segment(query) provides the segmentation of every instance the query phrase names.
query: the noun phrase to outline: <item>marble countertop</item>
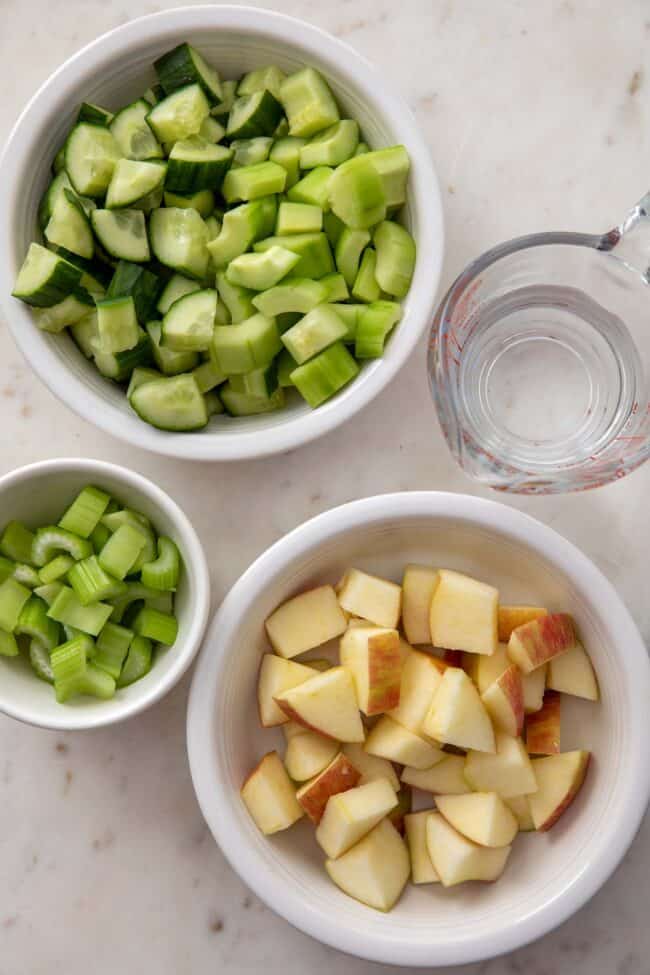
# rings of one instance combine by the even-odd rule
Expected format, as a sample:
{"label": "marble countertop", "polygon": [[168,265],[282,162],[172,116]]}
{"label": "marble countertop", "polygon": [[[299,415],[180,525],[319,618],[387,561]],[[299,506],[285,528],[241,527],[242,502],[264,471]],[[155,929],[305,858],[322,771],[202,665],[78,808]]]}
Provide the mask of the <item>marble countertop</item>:
{"label": "marble countertop", "polygon": [[[0,975],[72,975],[152,972],[162,975],[207,971],[368,975],[381,967],[338,954],[292,929],[257,900],[230,870],[208,833],[193,795],[185,753],[186,680],[155,709],[121,726],[86,734],[48,733],[0,717]],[[650,34],[650,10],[644,0],[627,0],[614,11],[607,0],[548,0],[540,5],[513,0],[341,0],[328,4],[311,0],[258,0],[259,4],[305,18],[344,39],[373,61],[412,105],[430,145],[443,189],[448,239],[443,285],[471,258],[499,240],[539,229],[602,230],[614,224],[648,187],[650,79],[644,68]],[[463,477],[444,446],[426,387],[422,348],[371,407],[333,434],[295,453],[256,462],[227,465],[190,465],[133,451],[72,415],[32,376],[0,321],[0,474],[34,460],[65,455],[93,456],[135,466],[181,501],[210,554],[215,606],[249,563],[276,539],[311,515],[347,500],[383,491],[435,488],[489,495]],[[647,820],[622,867],[590,904],[552,935],[507,957],[461,969],[469,975],[562,975],[649,975],[650,827]],[[550,524],[586,551],[618,588],[647,638],[650,634],[648,582],[650,466],[623,481],[585,496],[513,499],[508,502]],[[0,105],[0,133],[6,134],[26,100],[60,62],[102,32],[136,16],[177,4],[146,0],[2,0],[3,22],[16,28],[0,32],[0,59],[8,79]],[[270,503],[259,505],[260,482]]]}

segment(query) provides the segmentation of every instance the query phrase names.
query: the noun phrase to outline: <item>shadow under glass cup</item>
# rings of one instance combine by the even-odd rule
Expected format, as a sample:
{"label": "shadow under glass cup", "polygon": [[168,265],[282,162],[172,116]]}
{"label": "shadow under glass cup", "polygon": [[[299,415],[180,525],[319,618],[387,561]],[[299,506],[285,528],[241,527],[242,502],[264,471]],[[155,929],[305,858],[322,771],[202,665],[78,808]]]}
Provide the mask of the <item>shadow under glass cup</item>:
{"label": "shadow under glass cup", "polygon": [[650,451],[650,299],[648,263],[650,252],[650,195],[632,210],[621,226],[604,235],[549,233],[526,236],[497,246],[469,265],[454,283],[438,308],[431,331],[428,366],[431,386],[443,432],[457,461],[470,476],[499,490],[523,493],[556,493],[594,487],[624,476],[648,458]]}

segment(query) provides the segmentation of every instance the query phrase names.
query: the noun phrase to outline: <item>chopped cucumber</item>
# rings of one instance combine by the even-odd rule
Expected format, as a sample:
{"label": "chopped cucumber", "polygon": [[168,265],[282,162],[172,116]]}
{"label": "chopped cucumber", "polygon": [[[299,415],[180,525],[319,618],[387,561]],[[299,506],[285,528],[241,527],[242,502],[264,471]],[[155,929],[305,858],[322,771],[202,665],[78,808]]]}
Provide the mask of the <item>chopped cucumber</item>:
{"label": "chopped cucumber", "polygon": [[375,250],[368,246],[363,253],[358,272],[351,290],[354,298],[361,302],[369,303],[377,301],[380,297],[381,293],[381,289],[377,281],[375,273],[377,260],[377,256]]}
{"label": "chopped cucumber", "polygon": [[222,389],[220,395],[225,409],[230,416],[237,417],[264,414],[280,409],[284,406],[284,390],[279,387],[271,397],[265,397],[255,396],[232,389],[229,382]]}
{"label": "chopped cucumber", "polygon": [[238,84],[237,91],[238,95],[249,95],[259,91],[267,90],[271,92],[276,98],[280,98],[280,88],[282,83],[286,77],[285,73],[275,65],[270,65],[247,72]]}
{"label": "chopped cucumber", "polygon": [[74,254],[87,259],[92,258],[94,253],[94,244],[92,231],[85,211],[78,198],[73,191],[65,189],[58,195],[49,220],[44,230],[44,236],[49,244],[59,246]]}
{"label": "chopped cucumber", "polygon": [[243,253],[255,242],[266,237],[273,232],[276,215],[275,197],[267,197],[237,207],[226,212],[224,216],[221,231],[218,236],[208,244],[208,250],[213,261],[217,268],[226,266],[233,259]]}
{"label": "chopped cucumber", "polygon": [[322,209],[314,205],[285,201],[279,204],[276,225],[276,235],[317,232],[322,230],[323,213]]}
{"label": "chopped cucumber", "polygon": [[213,191],[208,189],[204,189],[188,195],[185,195],[169,191],[165,191],[164,196],[165,207],[169,208],[192,209],[196,210],[199,215],[204,218],[208,217],[213,212],[215,204],[215,199]]}
{"label": "chopped cucumber", "polygon": [[346,225],[331,211],[326,211],[323,216],[323,229],[327,236],[331,246],[335,248]]}
{"label": "chopped cucumber", "polygon": [[341,273],[332,273],[320,279],[320,283],[328,289],[327,300],[329,303],[336,302],[342,302],[348,299],[350,296],[345,279]]}
{"label": "chopped cucumber", "polygon": [[364,249],[370,242],[371,238],[369,233],[365,230],[355,230],[344,226],[335,248],[335,257],[337,269],[342,275],[349,289],[353,286],[357,276],[362,253]]}
{"label": "chopped cucumber", "polygon": [[141,333],[136,314],[133,298],[129,296],[105,300],[97,303],[97,318],[99,342],[98,347],[102,354],[114,355],[134,348],[139,342]]}
{"label": "chopped cucumber", "polygon": [[231,324],[239,324],[254,315],[256,310],[253,301],[254,293],[248,289],[232,283],[228,280],[225,272],[217,272],[216,279],[218,292],[230,315]]}
{"label": "chopped cucumber", "polygon": [[50,307],[64,300],[78,285],[82,274],[81,270],[60,256],[36,243],[32,243],[17,278],[12,295],[35,307]]}
{"label": "chopped cucumber", "polygon": [[386,218],[386,200],[382,180],[370,161],[371,153],[347,160],[335,170],[329,182],[329,199],[332,210],[346,225],[355,229],[367,229]]}
{"label": "chopped cucumber", "polygon": [[316,281],[305,278],[292,278],[291,280],[273,287],[252,298],[253,305],[267,317],[272,317],[289,312],[305,314],[315,307],[328,299],[329,290],[325,284],[326,278]]}
{"label": "chopped cucumber", "polygon": [[152,109],[150,104],[142,97],[116,114],[110,125],[110,131],[121,153],[127,160],[144,161],[155,159],[162,159],[164,155],[163,150],[147,122],[147,117]]}
{"label": "chopped cucumber", "polygon": [[174,302],[185,295],[196,291],[200,289],[200,285],[194,280],[187,278],[180,274],[173,274],[165,286],[161,294],[157,304],[157,310],[163,315],[168,311]]}
{"label": "chopped cucumber", "polygon": [[359,141],[359,129],[357,121],[346,119],[335,123],[313,137],[300,151],[300,165],[302,169],[311,169],[321,166],[335,167],[354,155]]}
{"label": "chopped cucumber", "polygon": [[406,199],[407,180],[410,167],[410,162],[408,154],[404,146],[398,145],[366,153],[366,158],[376,171],[381,181],[387,207],[394,207],[403,205]]}
{"label": "chopped cucumber", "polygon": [[203,362],[192,371],[195,380],[200,391],[204,394],[225,382],[227,377],[220,371],[210,359]]}
{"label": "chopped cucumber", "polygon": [[207,231],[201,217],[196,210],[174,207],[158,209],[151,214],[150,222],[151,247],[158,261],[187,276],[203,281],[208,265]]}
{"label": "chopped cucumber", "polygon": [[147,262],[150,258],[150,251],[144,214],[141,210],[129,209],[116,210],[98,209],[91,214],[92,228],[100,243],[111,256],[118,259],[134,262]]}
{"label": "chopped cucumber", "polygon": [[324,211],[329,210],[329,187],[334,170],[326,166],[321,166],[312,170],[287,191],[289,201],[317,206]]}
{"label": "chopped cucumber", "polygon": [[105,109],[92,103],[83,102],[79,109],[77,117],[77,122],[86,122],[94,124],[108,126],[113,118],[113,114]]}
{"label": "chopped cucumber", "polygon": [[277,360],[273,360],[269,366],[263,367],[246,374],[231,376],[228,382],[229,389],[235,392],[263,398],[270,398],[276,391],[278,387],[278,373]]}
{"label": "chopped cucumber", "polygon": [[91,312],[75,324],[71,325],[69,331],[75,343],[86,358],[92,359],[99,340],[96,311]]}
{"label": "chopped cucumber", "polygon": [[326,235],[322,232],[310,234],[295,234],[282,236],[270,237],[258,242],[254,246],[254,251],[263,252],[275,246],[280,246],[299,255],[301,259],[292,272],[296,277],[318,279],[334,271],[334,262]]}
{"label": "chopped cucumber", "polygon": [[229,170],[223,181],[222,191],[225,199],[228,203],[240,201],[251,201],[269,195],[283,192],[286,181],[286,170],[278,164],[270,161],[266,161],[249,166],[242,166],[238,168]]}
{"label": "chopped cucumber", "polygon": [[416,254],[415,242],[409,233],[398,224],[391,221],[383,221],[375,231],[373,241],[377,256],[375,274],[378,284],[383,291],[397,297],[404,297],[408,292],[414,271]]}
{"label": "chopped cucumber", "polygon": [[59,333],[67,327],[76,324],[89,314],[94,305],[93,297],[83,288],[77,288],[73,293],[57,304],[47,308],[38,309],[35,313],[35,319],[37,326],[40,330],[55,334]]}
{"label": "chopped cucumber", "polygon": [[150,382],[138,388],[133,394],[130,401],[133,408],[138,415],[152,425],[160,429],[176,431],[200,429],[206,425],[208,420],[204,399],[192,374],[186,374]]}
{"label": "chopped cucumber", "polygon": [[176,301],[163,318],[161,346],[180,352],[209,350],[214,329],[218,295],[215,289],[205,289],[188,294]]}
{"label": "chopped cucumber", "polygon": [[97,344],[93,354],[96,367],[101,374],[107,378],[120,382],[127,380],[135,368],[147,364],[151,361],[151,343],[147,334],[139,328],[138,335],[138,342],[133,348],[116,353],[103,353]]}
{"label": "chopped cucumber", "polygon": [[122,297],[132,297],[138,322],[143,325],[150,319],[154,311],[161,286],[160,279],[152,272],[137,264],[125,261],[119,261],[106,294],[107,299]]}
{"label": "chopped cucumber", "polygon": [[149,112],[145,119],[159,143],[173,143],[198,133],[204,120],[210,114],[210,107],[203,88],[198,84],[190,84],[175,91],[159,102]]}
{"label": "chopped cucumber", "polygon": [[386,338],[395,325],[399,320],[401,313],[401,306],[397,303],[383,300],[379,300],[361,308],[358,318],[355,345],[355,354],[358,359],[377,358],[382,356]]}
{"label": "chopped cucumber", "polygon": [[[214,362],[225,375],[243,374],[268,365],[282,348],[280,337],[275,321],[257,313],[240,324],[228,326],[217,326],[214,331],[214,336],[211,350]],[[228,408],[225,398],[224,405]]]}
{"label": "chopped cucumber", "polygon": [[174,376],[189,372],[195,368],[199,362],[198,352],[178,352],[161,345],[162,323],[152,321],[147,324],[146,329],[151,342],[151,347],[154,360],[160,371],[166,376]]}
{"label": "chopped cucumber", "polygon": [[339,111],[331,91],[322,76],[312,68],[307,67],[287,77],[280,86],[280,98],[289,122],[291,136],[308,137],[316,134],[339,120]]}
{"label": "chopped cucumber", "polygon": [[233,159],[233,150],[211,143],[197,135],[175,143],[168,159],[165,186],[166,190],[182,194],[191,194],[205,189],[218,190]]}
{"label": "chopped cucumber", "polygon": [[269,154],[269,159],[285,168],[287,175],[285,186],[285,190],[288,190],[296,184],[300,177],[300,150],[307,141],[300,138],[290,136],[286,136],[281,138],[277,138],[272,147]]}
{"label": "chopped cucumber", "polygon": [[[155,369],[144,367],[136,367],[131,375],[126,394],[129,401],[133,393],[138,387],[152,380],[156,379],[163,378],[163,374]],[[104,543],[108,539],[108,535],[105,536]]]}
{"label": "chopped cucumber", "polygon": [[132,207],[136,208],[150,195],[163,186],[165,179],[166,168],[165,164],[127,159],[120,159],[116,165],[106,195],[106,209]]}
{"label": "chopped cucumber", "polygon": [[225,128],[217,119],[210,115],[203,120],[198,135],[210,143],[219,143],[225,135]]}
{"label": "chopped cucumber", "polygon": [[223,118],[229,114],[236,96],[237,85],[237,81],[233,80],[226,80],[221,82],[222,94],[221,100],[211,108],[211,115],[217,118]]}
{"label": "chopped cucumber", "polygon": [[235,140],[229,145],[234,152],[233,167],[241,167],[256,164],[267,160],[274,140],[270,137],[258,137],[249,139]]}
{"label": "chopped cucumber", "polygon": [[230,283],[257,291],[263,291],[273,287],[295,267],[301,259],[299,255],[280,246],[274,246],[261,253],[243,254],[231,261],[226,272],[227,279]]}
{"label": "chopped cucumber", "polygon": [[359,371],[359,367],[355,360],[342,343],[338,342],[294,370],[291,374],[291,381],[311,407],[315,408],[324,402],[355,378]]}
{"label": "chopped cucumber", "polygon": [[188,85],[198,84],[201,88],[211,105],[217,105],[223,97],[223,88],[217,71],[208,64],[195,48],[186,43],[182,43],[156,60],[154,66],[161,85],[166,94],[170,94]]}
{"label": "chopped cucumber", "polygon": [[278,357],[277,362],[277,376],[279,386],[283,388],[291,388],[294,384],[290,377],[292,372],[297,368],[297,364],[287,349],[285,348]]}
{"label": "chopped cucumber", "polygon": [[254,93],[238,96],[235,100],[229,113],[226,136],[230,139],[244,139],[261,136],[272,136],[276,129],[283,115],[282,105],[267,88]]}
{"label": "chopped cucumber", "polygon": [[281,340],[295,361],[300,365],[312,358],[320,352],[344,337],[347,332],[347,327],[332,307],[326,304],[322,304],[310,311],[298,322],[282,335]]}
{"label": "chopped cucumber", "polygon": [[116,164],[123,154],[109,129],[104,126],[82,122],[74,127],[67,140],[65,147],[65,169],[75,191],[83,196],[94,197],[103,197],[107,190]]}

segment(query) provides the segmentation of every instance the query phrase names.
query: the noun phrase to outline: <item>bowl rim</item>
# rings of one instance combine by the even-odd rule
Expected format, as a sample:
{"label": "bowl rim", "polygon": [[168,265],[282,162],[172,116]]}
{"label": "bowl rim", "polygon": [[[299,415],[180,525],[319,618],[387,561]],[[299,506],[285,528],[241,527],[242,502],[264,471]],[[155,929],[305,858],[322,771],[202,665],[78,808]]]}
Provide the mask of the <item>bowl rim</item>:
{"label": "bowl rim", "polygon": [[621,635],[617,645],[626,647],[626,667],[634,671],[633,704],[627,714],[644,715],[650,690],[650,661],[639,630],[616,590],[591,560],[563,536],[531,516],[495,501],[450,492],[421,491],[387,494],[349,502],[310,519],[272,545],[243,574],[228,593],[209,626],[190,689],[187,719],[187,746],[192,780],[202,813],[216,841],[232,867],[263,902],[297,928],[332,947],[372,961],[419,967],[466,964],[508,953],[548,933],[570,917],[592,897],[617,867],[635,836],[650,798],[650,768],[645,753],[643,728],[639,727],[634,744],[632,763],[638,774],[634,794],[628,795],[624,810],[608,823],[608,844],[590,859],[575,882],[533,912],[506,928],[459,941],[424,945],[394,939],[388,934],[382,941],[341,924],[341,913],[328,916],[315,906],[307,910],[299,896],[282,887],[265,866],[262,870],[256,854],[240,836],[238,821],[216,784],[217,776],[211,773],[221,759],[212,755],[214,745],[206,740],[206,729],[212,729],[213,689],[229,655],[229,647],[244,605],[266,588],[266,582],[285,566],[330,537],[351,529],[392,519],[442,517],[484,528],[535,550],[551,566],[555,566],[570,577],[577,593],[590,605],[606,605],[610,629]]}
{"label": "bowl rim", "polygon": [[0,713],[38,727],[57,730],[83,730],[107,726],[130,718],[154,704],[169,692],[187,670],[199,650],[208,620],[210,608],[210,577],[204,549],[192,524],[179,506],[168,494],[146,477],[118,464],[87,458],[61,458],[32,463],[18,468],[0,477],[0,499],[5,489],[27,481],[35,475],[87,472],[89,482],[100,482],[103,476],[110,477],[127,485],[147,496],[155,507],[165,513],[174,525],[182,539],[185,560],[191,563],[195,579],[193,590],[193,611],[187,636],[167,673],[146,692],[131,700],[122,701],[118,710],[107,713],[100,701],[92,714],[61,709],[61,715],[45,719],[38,714],[38,709],[16,706],[0,697]]}
{"label": "bowl rim", "polygon": [[[399,95],[388,90],[378,70],[349,45],[324,31],[294,17],[252,6],[200,6],[175,8],[141,17],[107,32],[78,51],[49,76],[26,105],[12,129],[0,159],[0,177],[9,197],[16,196],[23,162],[32,150],[32,131],[42,129],[62,92],[79,84],[110,57],[135,48],[156,36],[205,29],[231,29],[291,42],[304,50],[306,62],[312,53],[322,63],[332,65],[375,106],[378,117],[388,119],[398,141],[407,144],[417,182],[413,178],[410,191],[418,212],[418,247],[422,256],[414,279],[411,306],[385,356],[366,367],[365,373],[342,393],[318,409],[291,417],[266,430],[241,429],[227,436],[207,432],[176,434],[157,430],[105,400],[60,361],[52,337],[36,330],[28,307],[11,298],[14,270],[12,260],[0,265],[0,302],[15,342],[34,371],[56,397],[77,414],[118,439],[158,454],[202,461],[228,461],[263,457],[299,447],[333,430],[370,403],[404,365],[433,318],[445,244],[440,188],[430,153],[410,108]],[[8,206],[0,223],[0,247],[7,256],[13,253],[13,206]]]}

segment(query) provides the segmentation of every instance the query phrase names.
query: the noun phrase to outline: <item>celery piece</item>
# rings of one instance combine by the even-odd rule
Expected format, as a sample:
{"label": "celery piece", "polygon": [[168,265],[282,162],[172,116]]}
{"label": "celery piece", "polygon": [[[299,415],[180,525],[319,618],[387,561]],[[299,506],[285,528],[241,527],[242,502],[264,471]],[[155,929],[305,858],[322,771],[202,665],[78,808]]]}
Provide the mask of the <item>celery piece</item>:
{"label": "celery piece", "polygon": [[110,501],[110,495],[92,486],[87,486],[78,495],[59,521],[59,527],[86,539],[90,536],[104,514]]}
{"label": "celery piece", "polygon": [[59,626],[54,620],[48,617],[48,604],[37,596],[31,596],[24,606],[20,614],[18,622],[14,630],[15,635],[27,635],[39,641],[48,651],[52,651],[57,645],[59,640]]}
{"label": "celery piece", "polygon": [[117,681],[117,688],[125,687],[145,676],[151,668],[152,656],[152,644],[150,640],[137,634],[131,644],[120,675]]}
{"label": "celery piece", "polygon": [[97,636],[109,618],[113,610],[112,606],[103,602],[99,602],[86,606],[81,603],[76,594],[71,588],[64,586],[51,605],[47,615],[58,622],[72,626],[86,634]]}
{"label": "celery piece", "polygon": [[98,637],[95,646],[94,664],[112,676],[116,681],[119,677],[134,636],[133,631],[117,624],[108,622],[104,627]]}
{"label": "celery piece", "polygon": [[107,527],[100,522],[95,528],[91,534],[90,539],[96,555],[100,552],[112,534]]}
{"label": "celery piece", "polygon": [[105,571],[96,555],[92,556],[75,564],[68,573],[68,581],[74,590],[80,602],[84,606],[103,600],[111,599],[125,592],[125,584],[112,577]]}
{"label": "celery piece", "polygon": [[6,656],[10,657],[19,655],[19,650],[17,642],[13,633],[0,629],[0,656]]}
{"label": "celery piece", "polygon": [[89,646],[92,642],[87,636],[82,635],[55,648],[50,655],[50,662],[55,688],[57,702],[63,703],[75,694],[82,693],[83,685],[87,667],[87,658]]}
{"label": "celery piece", "polygon": [[76,561],[89,557],[93,552],[91,542],[57,526],[45,526],[37,530],[34,538],[31,561],[39,567],[43,567],[61,551],[66,552]]}
{"label": "celery piece", "polygon": [[0,629],[9,632],[13,632],[18,623],[20,615],[31,594],[29,589],[10,577],[0,584]]}
{"label": "celery piece", "polygon": [[41,599],[43,599],[49,607],[60,592],[64,587],[62,583],[58,581],[55,581],[38,587],[33,590],[33,594]]}
{"label": "celery piece", "polygon": [[125,615],[134,602],[144,602],[145,605],[165,613],[172,613],[173,600],[171,592],[161,592],[145,586],[137,582],[127,583],[127,592],[121,597],[116,598],[113,602],[113,611],[110,618],[112,622],[120,623],[125,619]]}
{"label": "celery piece", "polygon": [[32,562],[32,547],[34,539],[34,535],[23,523],[16,521],[12,521],[6,527],[0,539],[0,554],[16,562],[24,563],[28,564]]}
{"label": "celery piece", "polygon": [[103,547],[98,557],[99,566],[116,578],[122,580],[135,565],[147,542],[146,536],[137,528],[125,522],[116,530]]}
{"label": "celery piece", "polygon": [[145,545],[129,573],[133,574],[139,572],[144,563],[153,560],[156,556],[156,539],[149,520],[142,514],[127,508],[124,508],[104,517],[103,524],[113,533],[123,524],[127,524],[141,532],[145,539]]}
{"label": "celery piece", "polygon": [[175,642],[178,630],[178,624],[176,619],[173,615],[161,612],[149,607],[144,607],[138,614],[133,623],[133,629],[138,635],[143,636],[157,643],[161,643],[170,646]]}
{"label": "celery piece", "polygon": [[31,589],[33,589],[40,585],[41,579],[38,571],[31,566],[23,563],[17,563],[14,567],[12,575],[15,580]]}
{"label": "celery piece", "polygon": [[74,559],[68,555],[58,555],[39,570],[39,574],[41,583],[46,585],[55,581],[66,575],[69,570],[75,565]]}
{"label": "celery piece", "polygon": [[15,568],[15,563],[10,559],[0,556],[0,583],[10,576],[12,576]]}
{"label": "celery piece", "polygon": [[161,535],[158,539],[158,558],[154,561],[145,564],[141,571],[141,579],[143,584],[153,589],[168,591],[174,591],[177,585],[180,571],[180,554],[177,546],[171,539]]}
{"label": "celery piece", "polygon": [[50,660],[50,652],[36,639],[31,639],[29,649],[29,661],[37,677],[51,684],[55,683]]}
{"label": "celery piece", "polygon": [[93,662],[86,665],[86,671],[83,682],[83,693],[105,700],[111,699],[115,695],[116,684],[115,679],[103,669],[99,667]]}

